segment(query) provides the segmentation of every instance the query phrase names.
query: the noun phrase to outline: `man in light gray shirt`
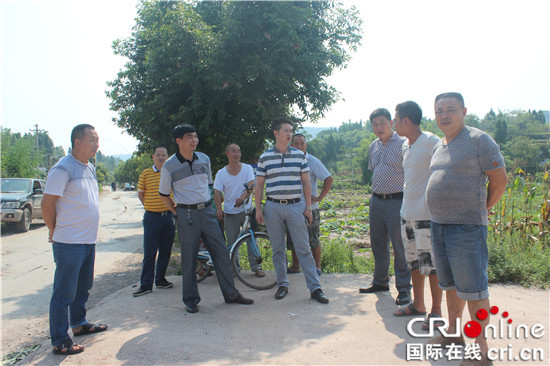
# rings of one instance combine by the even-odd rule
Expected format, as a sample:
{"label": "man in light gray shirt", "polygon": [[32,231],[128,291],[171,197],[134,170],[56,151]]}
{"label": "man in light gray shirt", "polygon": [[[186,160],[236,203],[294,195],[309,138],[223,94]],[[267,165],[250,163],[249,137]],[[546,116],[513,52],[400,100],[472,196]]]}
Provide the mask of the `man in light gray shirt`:
{"label": "man in light gray shirt", "polygon": [[49,240],[52,244],[54,259],[56,265],[50,309],[50,333],[54,354],[67,355],[79,353],[85,350],[83,346],[74,344],[68,333],[69,321],[74,336],[90,334],[105,331],[108,326],[89,323],[86,319],[86,304],[93,281],[94,265],[99,219],[99,202],[98,185],[94,166],[88,160],[94,157],[97,152],[99,138],[93,126],[81,123],[74,128],[71,135],[72,149],[71,153],[60,160],[49,172],[42,203],[43,218],[49,230]]}
{"label": "man in light gray shirt", "polygon": [[[484,334],[484,330],[489,321],[488,315],[484,320],[475,316],[480,309],[488,311],[490,306],[487,273],[488,261],[487,234],[488,212],[501,198],[506,188],[507,178],[502,155],[496,142],[486,133],[478,129],[466,126],[463,121],[467,111],[462,94],[452,92],[438,95],[435,100],[435,112],[437,125],[444,132],[444,139],[435,146],[430,168],[431,173],[426,192],[427,201],[431,216],[431,232],[433,249],[440,286],[446,293],[449,322],[447,333],[456,334],[457,318],[461,318],[464,307],[467,301],[471,319],[477,319],[481,326],[481,333],[474,341],[479,345],[482,358],[478,360],[465,359],[460,365],[492,365],[487,356],[488,348]],[[463,337],[445,337],[441,335],[429,340],[429,344],[439,344],[443,347],[453,344],[464,344]]]}
{"label": "man in light gray shirt", "polygon": [[[322,275],[321,259],[320,224],[320,212],[318,202],[321,202],[330,190],[333,182],[333,177],[319,159],[312,155],[307,153],[307,143],[304,134],[294,134],[291,141],[291,146],[301,150],[306,156],[310,168],[309,172],[311,189],[312,215],[313,219],[311,223],[308,227],[309,240],[309,244],[316,264],[316,268],[318,275]],[[291,237],[287,232],[287,247],[292,251],[292,263],[286,272],[291,273],[296,273],[300,272],[300,266],[298,258],[293,245]],[[317,196],[317,183],[318,179],[323,181],[323,186],[320,194]]]}

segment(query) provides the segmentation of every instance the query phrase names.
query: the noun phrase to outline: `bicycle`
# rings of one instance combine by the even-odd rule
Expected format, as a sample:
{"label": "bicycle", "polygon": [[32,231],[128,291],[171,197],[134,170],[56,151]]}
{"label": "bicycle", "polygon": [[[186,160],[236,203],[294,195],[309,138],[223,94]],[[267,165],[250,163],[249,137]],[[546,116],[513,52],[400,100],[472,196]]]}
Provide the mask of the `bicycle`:
{"label": "bicycle", "polygon": [[[255,208],[250,208],[246,210],[246,218],[241,231],[237,239],[229,248],[232,266],[236,277],[244,284],[249,287],[260,290],[273,288],[277,284],[275,271],[273,265],[273,254],[268,234],[257,230],[258,226],[255,219]],[[213,263],[210,254],[202,242],[198,253],[196,274],[198,283],[199,282],[210,276],[213,268]],[[258,277],[253,269],[254,263],[260,266],[266,276]],[[247,205],[251,199],[250,196],[245,203]]]}

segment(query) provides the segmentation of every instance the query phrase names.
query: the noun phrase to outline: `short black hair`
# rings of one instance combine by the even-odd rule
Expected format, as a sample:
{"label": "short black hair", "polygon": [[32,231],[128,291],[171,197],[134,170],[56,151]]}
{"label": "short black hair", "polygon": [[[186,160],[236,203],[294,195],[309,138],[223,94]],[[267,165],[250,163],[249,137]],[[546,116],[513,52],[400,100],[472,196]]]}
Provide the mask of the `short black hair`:
{"label": "short black hair", "polygon": [[306,135],[304,135],[300,133],[297,133],[293,135],[291,140],[291,144],[293,142],[295,137],[303,137],[306,142],[307,142],[307,140],[305,136]]}
{"label": "short black hair", "polygon": [[462,97],[461,93],[455,92],[446,92],[448,93],[443,93],[436,96],[434,104],[438,102],[440,99],[449,98],[453,98],[458,101],[462,108],[466,107],[465,106],[465,104],[463,96]]}
{"label": "short black hair", "polygon": [[282,125],[285,124],[289,124],[293,127],[294,125],[292,121],[289,118],[285,117],[276,117],[272,122],[272,130],[275,131],[279,131]]}
{"label": "short black hair", "polygon": [[387,109],[383,108],[376,108],[371,114],[369,118],[371,123],[372,123],[373,119],[380,116],[385,116],[390,122],[391,120],[391,115],[389,111]]}
{"label": "short black hair", "polygon": [[168,153],[168,148],[164,145],[157,145],[153,147],[153,155],[155,154],[157,149],[160,148],[165,148]]}
{"label": "short black hair", "polygon": [[402,120],[404,118],[409,118],[411,122],[417,125],[420,125],[422,117],[422,111],[420,107],[416,102],[412,101],[407,101],[402,103],[401,103],[396,106],[396,112]]}
{"label": "short black hair", "polygon": [[71,144],[74,149],[74,144],[76,139],[80,139],[79,140],[83,138],[85,134],[85,130],[88,129],[95,130],[95,129],[92,125],[88,124],[80,124],[76,126],[72,129],[71,136]]}
{"label": "short black hair", "polygon": [[172,135],[174,139],[181,138],[185,135],[189,133],[197,133],[197,132],[196,128],[192,125],[188,124],[180,124],[173,128]]}

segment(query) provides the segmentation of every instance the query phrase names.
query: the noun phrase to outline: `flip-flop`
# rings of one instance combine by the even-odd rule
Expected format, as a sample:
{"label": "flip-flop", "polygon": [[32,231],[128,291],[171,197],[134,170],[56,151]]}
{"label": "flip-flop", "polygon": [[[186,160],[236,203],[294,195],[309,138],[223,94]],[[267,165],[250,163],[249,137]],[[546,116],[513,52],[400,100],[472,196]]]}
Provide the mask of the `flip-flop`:
{"label": "flip-flop", "polygon": [[426,312],[421,312],[416,309],[411,302],[407,307],[397,310],[393,315],[397,317],[413,316],[418,315],[426,315]]}
{"label": "flip-flop", "polygon": [[293,268],[289,267],[287,269],[287,274],[293,274],[300,273],[301,271],[300,269],[296,270],[297,269],[291,269]]}
{"label": "flip-flop", "polygon": [[80,353],[84,351],[84,347],[80,345],[76,345],[71,342],[69,343],[65,343],[58,345],[53,348],[53,353],[57,355],[69,355],[76,354]]}
{"label": "flip-flop", "polygon": [[88,323],[84,324],[79,332],[74,333],[73,332],[74,336],[79,336],[96,333],[102,332],[106,330],[107,330],[108,326],[107,325],[99,324]]}
{"label": "flip-flop", "polygon": [[[422,325],[422,330],[427,331],[429,330],[430,326],[429,324],[430,318],[441,318],[441,315],[433,313],[429,313]],[[434,326],[434,328],[436,328],[445,324],[444,322],[440,320],[437,320],[433,322]]]}

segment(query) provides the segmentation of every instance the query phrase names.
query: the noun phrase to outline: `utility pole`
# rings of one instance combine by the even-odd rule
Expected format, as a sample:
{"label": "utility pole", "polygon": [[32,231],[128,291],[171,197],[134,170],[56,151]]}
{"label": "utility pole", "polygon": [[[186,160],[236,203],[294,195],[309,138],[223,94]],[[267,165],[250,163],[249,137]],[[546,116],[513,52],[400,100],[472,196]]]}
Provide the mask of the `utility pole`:
{"label": "utility pole", "polygon": [[40,132],[44,132],[46,131],[38,128],[38,124],[35,124],[35,129],[30,129],[31,134],[33,131],[35,134],[36,151],[37,161],[37,169],[38,169],[40,164],[39,153],[39,144],[38,133]]}

